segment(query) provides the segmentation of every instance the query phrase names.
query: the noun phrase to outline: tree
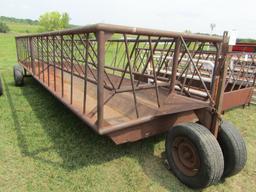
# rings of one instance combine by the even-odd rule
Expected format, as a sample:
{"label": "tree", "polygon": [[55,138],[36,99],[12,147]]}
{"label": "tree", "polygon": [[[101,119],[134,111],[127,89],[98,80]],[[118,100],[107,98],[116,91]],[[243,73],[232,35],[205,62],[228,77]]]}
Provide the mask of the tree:
{"label": "tree", "polygon": [[0,33],[6,33],[10,31],[10,30],[6,23],[0,22]]}
{"label": "tree", "polygon": [[62,15],[61,21],[62,19],[61,26],[63,28],[68,28],[69,26],[70,17],[69,17],[68,13],[64,12]]}
{"label": "tree", "polygon": [[41,26],[41,31],[50,31],[64,29],[69,27],[69,23],[70,19],[69,15],[66,12],[62,14],[58,12],[47,12],[39,17],[39,23]]}

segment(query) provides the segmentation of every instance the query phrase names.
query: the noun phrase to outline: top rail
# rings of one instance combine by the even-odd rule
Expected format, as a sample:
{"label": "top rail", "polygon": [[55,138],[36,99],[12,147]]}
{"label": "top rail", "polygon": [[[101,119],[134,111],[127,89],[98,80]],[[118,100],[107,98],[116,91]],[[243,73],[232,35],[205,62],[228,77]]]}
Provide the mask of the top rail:
{"label": "top rail", "polygon": [[34,37],[47,36],[62,35],[66,35],[73,34],[82,33],[86,32],[93,33],[100,31],[103,31],[111,33],[124,33],[142,35],[161,36],[168,37],[177,38],[181,36],[186,40],[192,40],[207,41],[218,42],[222,42],[222,37],[215,36],[211,36],[195,34],[190,34],[178,32],[151,29],[135,27],[130,27],[126,26],[109,24],[99,23],[100,24],[89,25],[87,26],[70,29],[56,31],[41,33],[28,35],[18,36],[15,38]]}

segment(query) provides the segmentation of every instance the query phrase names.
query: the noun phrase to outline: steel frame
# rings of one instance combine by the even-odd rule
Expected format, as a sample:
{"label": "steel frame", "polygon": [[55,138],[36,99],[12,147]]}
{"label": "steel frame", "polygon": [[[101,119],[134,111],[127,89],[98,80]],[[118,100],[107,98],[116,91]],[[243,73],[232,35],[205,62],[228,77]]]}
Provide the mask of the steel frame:
{"label": "steel frame", "polygon": [[[17,53],[18,62],[37,80],[99,134],[108,134],[117,144],[144,138],[165,131],[172,125],[182,122],[199,120],[217,136],[225,86],[228,63],[226,58],[228,37],[226,33],[221,37],[207,36],[164,31],[103,24],[98,24],[80,28],[39,34],[16,37]],[[106,113],[109,106],[115,106],[115,111],[123,111],[116,106],[115,102],[132,110],[127,114],[128,120],[112,124],[107,121],[105,116],[112,114]],[[215,64],[211,87],[208,86],[204,79],[205,73],[200,63],[200,59],[209,60]],[[78,85],[83,84],[82,96],[75,92]],[[128,94],[130,99],[128,103],[120,99]],[[89,101],[92,96],[97,99],[95,103]],[[197,88],[193,87],[193,81],[197,82]],[[81,97],[81,102],[77,106],[77,99]],[[195,91],[200,91],[201,94],[194,95]],[[162,124],[161,130],[155,126]],[[183,101],[190,101],[189,105]],[[171,73],[167,74],[170,67]],[[179,107],[174,107],[179,103]],[[255,76],[253,84],[255,84]]]}

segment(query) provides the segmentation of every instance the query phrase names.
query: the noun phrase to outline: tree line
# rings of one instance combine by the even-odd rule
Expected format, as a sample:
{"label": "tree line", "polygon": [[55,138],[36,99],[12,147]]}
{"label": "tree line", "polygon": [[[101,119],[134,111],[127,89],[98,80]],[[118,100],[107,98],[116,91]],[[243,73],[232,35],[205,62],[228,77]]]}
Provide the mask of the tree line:
{"label": "tree line", "polygon": [[12,17],[0,16],[0,22],[12,22],[26,24],[34,25],[38,25],[39,21],[38,23],[38,20],[26,19],[19,19]]}

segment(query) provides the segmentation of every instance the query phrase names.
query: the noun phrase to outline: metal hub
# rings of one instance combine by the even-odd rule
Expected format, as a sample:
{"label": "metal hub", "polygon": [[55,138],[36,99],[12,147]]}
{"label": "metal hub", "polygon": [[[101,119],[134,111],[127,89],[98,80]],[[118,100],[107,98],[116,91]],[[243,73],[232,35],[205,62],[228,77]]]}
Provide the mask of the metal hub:
{"label": "metal hub", "polygon": [[172,154],[175,164],[184,175],[189,176],[193,176],[197,174],[199,170],[200,166],[200,161],[196,147],[194,145],[188,138],[184,137],[176,137],[174,140],[172,150]]}

